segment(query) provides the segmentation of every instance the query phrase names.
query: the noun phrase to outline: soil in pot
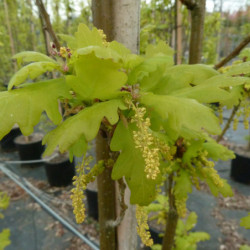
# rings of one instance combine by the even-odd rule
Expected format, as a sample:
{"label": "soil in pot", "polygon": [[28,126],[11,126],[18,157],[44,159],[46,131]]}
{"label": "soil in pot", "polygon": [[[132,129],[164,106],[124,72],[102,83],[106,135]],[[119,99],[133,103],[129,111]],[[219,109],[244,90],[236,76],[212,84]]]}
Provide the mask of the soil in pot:
{"label": "soil in pot", "polygon": [[21,135],[21,132],[19,127],[18,126],[14,126],[10,132],[6,135],[4,136],[0,142],[1,146],[2,149],[7,151],[16,149],[15,145],[14,140],[17,136]]}
{"label": "soil in pot", "polygon": [[14,142],[17,148],[19,153],[20,159],[24,161],[29,160],[34,160],[41,159],[41,156],[44,150],[44,146],[42,144],[43,133],[33,133],[33,134],[27,137],[22,135],[15,138]]}
{"label": "soil in pot", "polygon": [[57,155],[50,160],[45,162],[45,169],[49,184],[52,186],[60,187],[65,186],[72,184],[72,179],[75,174],[75,168],[74,161],[72,162],[69,161],[69,157],[68,153],[62,154],[57,153]]}
{"label": "soil in pot", "polygon": [[233,151],[235,151],[236,158],[232,160],[231,165],[231,178],[238,182],[245,184],[250,184],[250,150],[245,147],[239,147]]}

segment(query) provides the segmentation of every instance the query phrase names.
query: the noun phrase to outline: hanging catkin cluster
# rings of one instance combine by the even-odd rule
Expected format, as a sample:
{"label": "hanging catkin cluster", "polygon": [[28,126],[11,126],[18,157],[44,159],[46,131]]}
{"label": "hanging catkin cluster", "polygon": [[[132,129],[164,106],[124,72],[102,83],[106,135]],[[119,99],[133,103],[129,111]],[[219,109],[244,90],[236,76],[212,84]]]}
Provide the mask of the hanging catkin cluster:
{"label": "hanging catkin cluster", "polygon": [[152,134],[150,133],[149,128],[151,124],[149,118],[144,119],[145,114],[146,112],[146,108],[144,107],[137,107],[133,106],[133,111],[134,109],[135,113],[131,121],[135,123],[138,129],[137,131],[133,131],[133,137],[135,144],[136,148],[140,149],[140,150],[145,161],[145,169],[146,177],[149,179],[156,179],[158,174],[160,173],[159,167],[160,165],[159,148],[154,145],[154,138]]}
{"label": "hanging catkin cluster", "polygon": [[100,174],[103,170],[104,169],[103,162],[103,161],[98,162],[91,170],[88,174],[85,174],[85,167],[89,166],[90,163],[92,159],[92,157],[85,157],[80,165],[76,167],[77,174],[78,175],[73,177],[73,185],[76,187],[71,190],[72,194],[70,198],[71,198],[72,202],[72,205],[74,209],[73,212],[75,216],[76,220],[77,223],[81,223],[84,221],[85,217],[85,207],[83,202],[84,196],[84,191],[86,188],[88,183],[89,183],[95,180],[96,176]]}
{"label": "hanging catkin cluster", "polygon": [[137,232],[141,239],[144,245],[148,246],[152,246],[153,245],[153,241],[151,238],[150,232],[148,231],[149,229],[148,223],[147,222],[148,218],[147,213],[144,209],[143,207],[137,205],[136,208],[136,217],[138,226],[137,227]]}
{"label": "hanging catkin cluster", "polygon": [[200,152],[199,156],[196,158],[192,160],[194,164],[205,178],[210,178],[217,187],[222,187],[224,186],[224,182],[223,181],[218,174],[217,170],[214,169],[214,162],[207,159],[208,153],[205,149],[204,151]]}

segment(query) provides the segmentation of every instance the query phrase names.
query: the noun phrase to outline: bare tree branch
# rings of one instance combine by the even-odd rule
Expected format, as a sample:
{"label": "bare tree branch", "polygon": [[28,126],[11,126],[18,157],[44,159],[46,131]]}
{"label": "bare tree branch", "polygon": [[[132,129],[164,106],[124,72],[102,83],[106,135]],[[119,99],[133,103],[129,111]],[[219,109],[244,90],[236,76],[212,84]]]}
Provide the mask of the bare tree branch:
{"label": "bare tree branch", "polygon": [[55,45],[57,50],[59,51],[61,46],[60,47],[60,43],[54,31],[50,21],[50,18],[46,10],[42,1],[43,0],[36,0],[36,4],[39,10],[40,14],[42,17],[46,26],[46,30],[47,30],[52,40]]}
{"label": "bare tree branch", "polygon": [[250,42],[250,35],[244,39],[229,55],[220,62],[213,67],[216,69],[218,69],[225,65],[225,64],[238,55],[243,48]]}

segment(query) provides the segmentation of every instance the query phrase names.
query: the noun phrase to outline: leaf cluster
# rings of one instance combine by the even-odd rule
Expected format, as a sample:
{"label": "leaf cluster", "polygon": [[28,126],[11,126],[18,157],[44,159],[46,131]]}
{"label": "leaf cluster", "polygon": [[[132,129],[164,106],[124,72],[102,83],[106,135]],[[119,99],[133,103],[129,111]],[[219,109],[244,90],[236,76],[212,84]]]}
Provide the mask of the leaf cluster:
{"label": "leaf cluster", "polygon": [[[236,105],[239,101],[240,91],[235,91],[250,83],[250,79],[239,75],[235,76],[235,72],[247,71],[243,64],[231,69],[233,71],[222,74],[205,65],[182,65],[174,66],[173,57],[173,50],[163,42],[146,47],[145,56],[133,55],[126,47],[115,41],[108,43],[103,32],[94,28],[90,30],[85,24],[80,24],[74,36],[63,36],[69,46],[62,49],[71,51],[72,55],[63,60],[58,56],[52,59],[38,52],[21,52],[14,57],[21,63],[25,63],[24,67],[14,74],[9,84],[8,91],[0,92],[0,117],[6,121],[0,128],[0,138],[7,134],[16,122],[24,135],[28,135],[33,132],[33,127],[38,123],[42,112],[46,112],[49,118],[57,127],[45,136],[43,142],[47,144],[45,155],[51,154],[58,147],[61,152],[70,151],[71,158],[85,154],[87,147],[87,143],[95,138],[101,126],[104,127],[110,140],[110,149],[120,153],[113,167],[112,178],[116,180],[124,176],[131,191],[131,204],[147,205],[155,199],[157,192],[157,188],[168,174],[175,172],[176,195],[182,193],[177,187],[184,188],[177,184],[184,182],[186,187],[183,198],[191,191],[194,175],[207,179],[214,194],[222,193],[226,194],[230,193],[226,184],[219,188],[215,181],[216,175],[212,176],[211,167],[207,175],[197,172],[193,159],[198,158],[207,150],[208,158],[224,160],[233,157],[232,153],[211,139],[211,135],[218,135],[221,131],[218,119],[208,105],[213,102],[229,105]],[[145,173],[145,158],[150,162],[150,157],[142,154],[135,139],[135,133],[140,134],[141,125],[132,123],[135,115],[135,109],[141,107],[145,108],[146,112],[141,119],[147,121],[148,126],[146,134],[150,136],[151,140],[147,146],[149,150],[155,150],[159,163],[159,173],[156,179],[148,178]],[[59,78],[51,80],[36,80],[48,71],[57,72]],[[58,101],[64,106],[64,115],[59,112]],[[78,110],[71,115],[67,115],[73,110]],[[208,171],[203,163],[203,168]]]}

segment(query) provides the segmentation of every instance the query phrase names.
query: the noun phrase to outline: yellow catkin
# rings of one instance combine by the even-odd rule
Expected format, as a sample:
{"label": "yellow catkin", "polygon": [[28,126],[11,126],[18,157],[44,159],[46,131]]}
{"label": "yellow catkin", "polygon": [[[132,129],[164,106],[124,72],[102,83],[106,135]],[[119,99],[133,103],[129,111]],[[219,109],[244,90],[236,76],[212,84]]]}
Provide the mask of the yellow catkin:
{"label": "yellow catkin", "polygon": [[218,116],[220,124],[224,123],[223,122],[223,109],[221,105],[220,105],[218,109]]}
{"label": "yellow catkin", "polygon": [[153,241],[150,234],[149,229],[148,222],[147,224],[148,216],[144,208],[140,206],[137,205],[136,208],[136,217],[138,226],[137,227],[137,232],[141,239],[144,245],[148,246],[152,246],[153,245]]}
{"label": "yellow catkin", "polygon": [[178,217],[184,218],[186,216],[187,210],[186,205],[187,197],[184,197],[181,199],[176,198],[175,203],[178,215],[180,216]]}
{"label": "yellow catkin", "polygon": [[243,111],[244,115],[244,119],[243,124],[244,122],[244,127],[245,129],[249,129],[249,122],[250,110],[249,101],[247,100],[244,104]]}
{"label": "yellow catkin", "polygon": [[139,149],[142,153],[142,155],[145,161],[145,169],[146,177],[149,179],[156,179],[159,173],[160,173],[160,168],[159,170],[160,163],[159,148],[154,145],[154,139],[153,135],[149,132],[149,128],[151,124],[149,118],[144,119],[145,114],[146,112],[146,108],[144,107],[137,107],[133,106],[133,110],[135,111],[135,115],[133,117],[131,121],[135,123],[138,129],[138,131],[133,131],[133,138],[135,143],[135,147]]}
{"label": "yellow catkin", "polygon": [[199,156],[193,159],[192,160],[193,165],[198,168],[196,169],[201,173],[204,178],[209,178],[216,186],[221,188],[222,187],[224,186],[224,182],[223,181],[218,174],[217,170],[213,169],[215,165],[213,161],[209,161],[207,158],[208,154],[207,150],[199,153]]}
{"label": "yellow catkin", "polygon": [[103,42],[102,42],[105,47],[108,47],[109,43],[108,41],[107,43],[107,37],[105,33],[104,33],[102,29],[98,29],[98,32],[102,38]]}
{"label": "yellow catkin", "polygon": [[235,118],[233,121],[233,130],[235,130],[236,131],[238,126],[238,122],[239,122],[238,118]]}
{"label": "yellow catkin", "polygon": [[71,191],[72,195],[70,197],[72,201],[73,211],[77,223],[81,223],[84,221],[85,217],[85,207],[83,202],[84,196],[84,191],[86,188],[88,183],[94,181],[96,176],[100,174],[103,170],[104,169],[103,162],[103,161],[98,162],[91,170],[88,174],[85,174],[85,170],[91,161],[93,157],[85,157],[83,160],[82,164],[76,167],[76,171],[78,175],[73,177],[73,185],[75,186]]}

